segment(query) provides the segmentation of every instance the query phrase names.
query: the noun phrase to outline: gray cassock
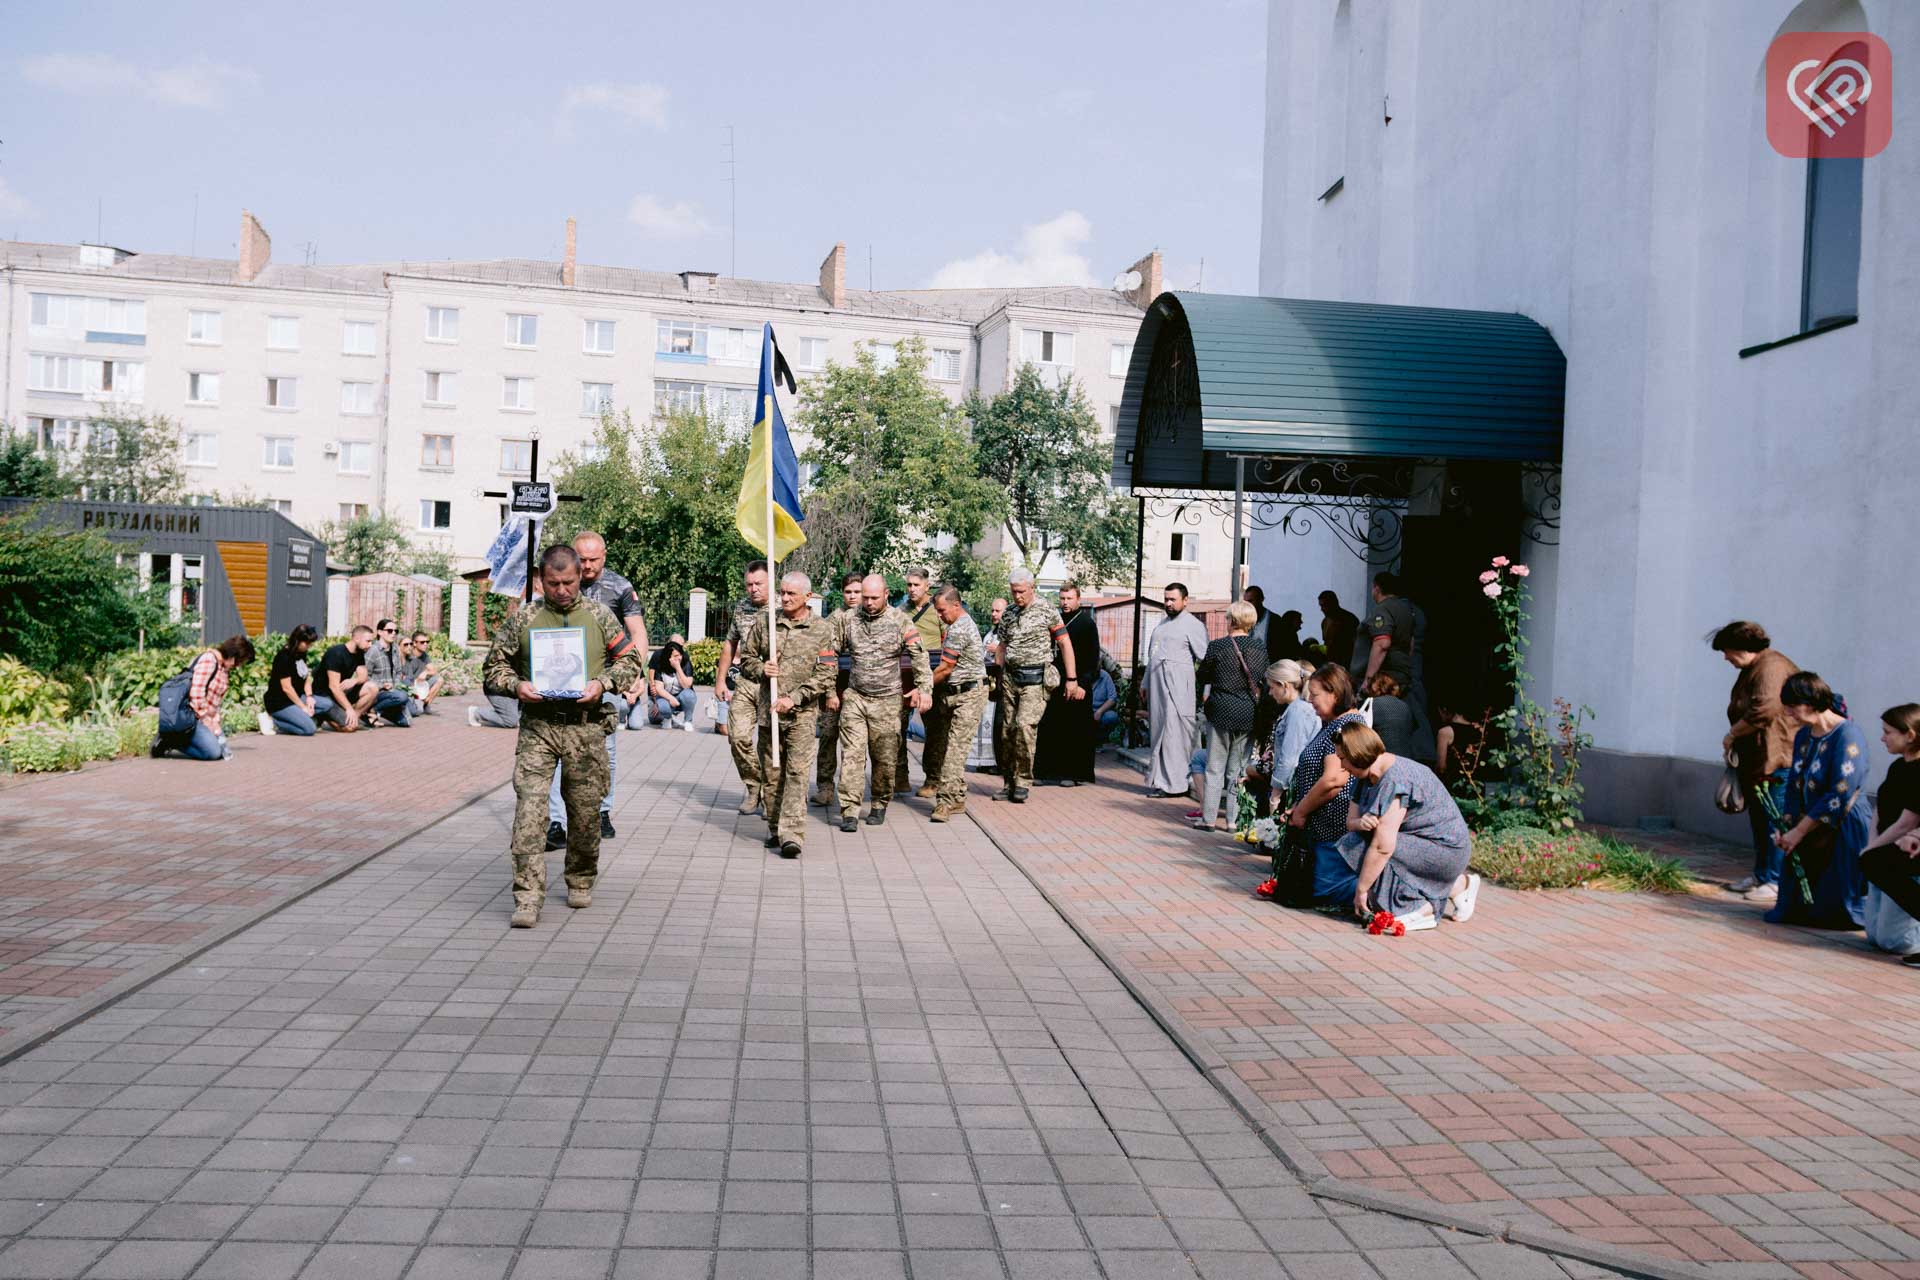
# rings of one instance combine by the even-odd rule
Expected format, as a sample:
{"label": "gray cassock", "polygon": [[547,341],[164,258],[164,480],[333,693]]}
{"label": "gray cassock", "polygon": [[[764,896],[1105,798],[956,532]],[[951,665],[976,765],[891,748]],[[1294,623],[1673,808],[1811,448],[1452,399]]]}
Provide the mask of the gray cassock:
{"label": "gray cassock", "polygon": [[1147,669],[1152,752],[1147,787],[1162,792],[1185,793],[1189,786],[1188,766],[1192,755],[1196,700],[1195,668],[1209,644],[1205,625],[1185,611],[1160,623],[1150,639]]}

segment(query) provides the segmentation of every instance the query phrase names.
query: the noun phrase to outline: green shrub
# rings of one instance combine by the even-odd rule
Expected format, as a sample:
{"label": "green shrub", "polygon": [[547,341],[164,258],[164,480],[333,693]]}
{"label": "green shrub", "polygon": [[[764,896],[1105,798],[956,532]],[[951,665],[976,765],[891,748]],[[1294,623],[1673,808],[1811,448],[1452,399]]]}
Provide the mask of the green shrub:
{"label": "green shrub", "polygon": [[114,723],[79,723],[70,728],[71,752],[77,763],[96,760],[110,760],[116,758],[120,751],[120,735]]}
{"label": "green shrub", "polygon": [[721,641],[709,638],[692,643],[687,646],[690,666],[696,683],[709,687],[715,682],[722,645]]}
{"label": "green shrub", "polygon": [[122,756],[137,756],[145,753],[157,731],[158,717],[157,712],[144,711],[130,714],[119,719],[114,725],[118,740],[118,754]]}
{"label": "green shrub", "polygon": [[42,674],[13,658],[0,658],[0,727],[39,721],[57,721],[65,718],[69,711],[71,691],[67,685]]}
{"label": "green shrub", "polygon": [[70,733],[63,723],[39,722],[18,727],[8,732],[0,742],[0,746],[10,770],[17,773],[50,772],[76,767],[69,761]]}
{"label": "green shrub", "polygon": [[1491,882],[1515,889],[1558,889],[1580,887],[1674,893],[1685,892],[1692,878],[1678,860],[1660,858],[1613,838],[1582,831],[1552,831],[1535,827],[1505,826],[1476,834],[1471,865]]}
{"label": "green shrub", "polygon": [[178,629],[167,616],[163,586],[141,593],[133,568],[119,564],[115,547],[100,534],[41,524],[35,510],[0,517],[0,654],[15,656],[42,672],[91,666],[106,655],[122,649],[143,632],[171,643]]}

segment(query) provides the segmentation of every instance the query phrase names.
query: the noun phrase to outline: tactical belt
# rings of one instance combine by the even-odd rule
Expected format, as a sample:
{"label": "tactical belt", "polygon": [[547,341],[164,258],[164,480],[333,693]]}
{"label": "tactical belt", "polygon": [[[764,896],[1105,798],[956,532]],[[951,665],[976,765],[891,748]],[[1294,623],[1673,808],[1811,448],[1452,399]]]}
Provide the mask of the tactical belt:
{"label": "tactical belt", "polygon": [[530,715],[536,718],[559,723],[584,723],[598,716],[601,704],[597,699],[590,702],[572,702],[557,700],[522,704],[523,715]]}
{"label": "tactical belt", "polygon": [[897,696],[902,690],[895,686],[884,685],[877,689],[862,688],[857,682],[850,682],[851,689],[866,696],[875,697],[892,695]]}
{"label": "tactical belt", "polygon": [[1008,666],[1007,673],[1013,684],[1020,686],[1031,686],[1043,684],[1045,679],[1046,666],[1042,664],[1033,666]]}
{"label": "tactical belt", "polygon": [[955,696],[969,692],[984,685],[985,681],[975,680],[962,683],[948,683],[942,686],[949,696]]}

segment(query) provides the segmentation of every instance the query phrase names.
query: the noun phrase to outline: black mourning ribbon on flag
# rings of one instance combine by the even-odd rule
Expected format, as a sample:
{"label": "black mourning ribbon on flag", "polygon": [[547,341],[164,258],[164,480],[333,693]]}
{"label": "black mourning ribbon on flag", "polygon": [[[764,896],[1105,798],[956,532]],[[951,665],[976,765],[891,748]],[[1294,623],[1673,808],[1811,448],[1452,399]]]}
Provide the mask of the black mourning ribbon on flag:
{"label": "black mourning ribbon on flag", "polygon": [[791,369],[782,351],[780,350],[776,336],[772,340],[774,363],[773,376],[776,384],[783,382],[789,394],[797,394],[797,385]]}

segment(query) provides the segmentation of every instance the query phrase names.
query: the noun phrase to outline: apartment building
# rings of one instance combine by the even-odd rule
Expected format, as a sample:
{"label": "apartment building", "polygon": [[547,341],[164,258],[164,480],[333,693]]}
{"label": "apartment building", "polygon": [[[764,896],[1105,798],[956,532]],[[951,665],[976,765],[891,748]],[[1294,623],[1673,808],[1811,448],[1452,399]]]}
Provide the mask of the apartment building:
{"label": "apartment building", "polygon": [[[814,284],[790,284],[577,263],[571,219],[562,262],[517,259],[314,267],[271,263],[271,239],[252,214],[243,214],[238,260],[137,253],[107,246],[0,242],[6,301],[0,323],[0,418],[51,451],[86,447],[92,417],[122,406],[178,419],[191,488],[199,501],[263,500],[307,528],[379,510],[414,529],[416,540],[477,566],[503,519],[502,502],[484,495],[525,474],[537,438],[544,472],[559,453],[587,449],[601,408],[630,408],[637,417],[697,405],[744,428],[751,412],[762,322],[772,321],[798,376],[850,361],[863,344],[885,361],[906,338],[921,338],[930,353],[929,378],[952,398],[1004,389],[1024,362],[1054,382],[1071,375],[1110,435],[1142,310],[1160,288],[1158,253],[1137,262],[1138,287],[865,291],[848,288],[845,246],[828,253]],[[1224,594],[1232,554],[1225,538],[1150,523],[1145,550],[1149,581],[1188,580],[1198,594]],[[1064,565],[1047,565],[1042,578],[1064,577]]]}

